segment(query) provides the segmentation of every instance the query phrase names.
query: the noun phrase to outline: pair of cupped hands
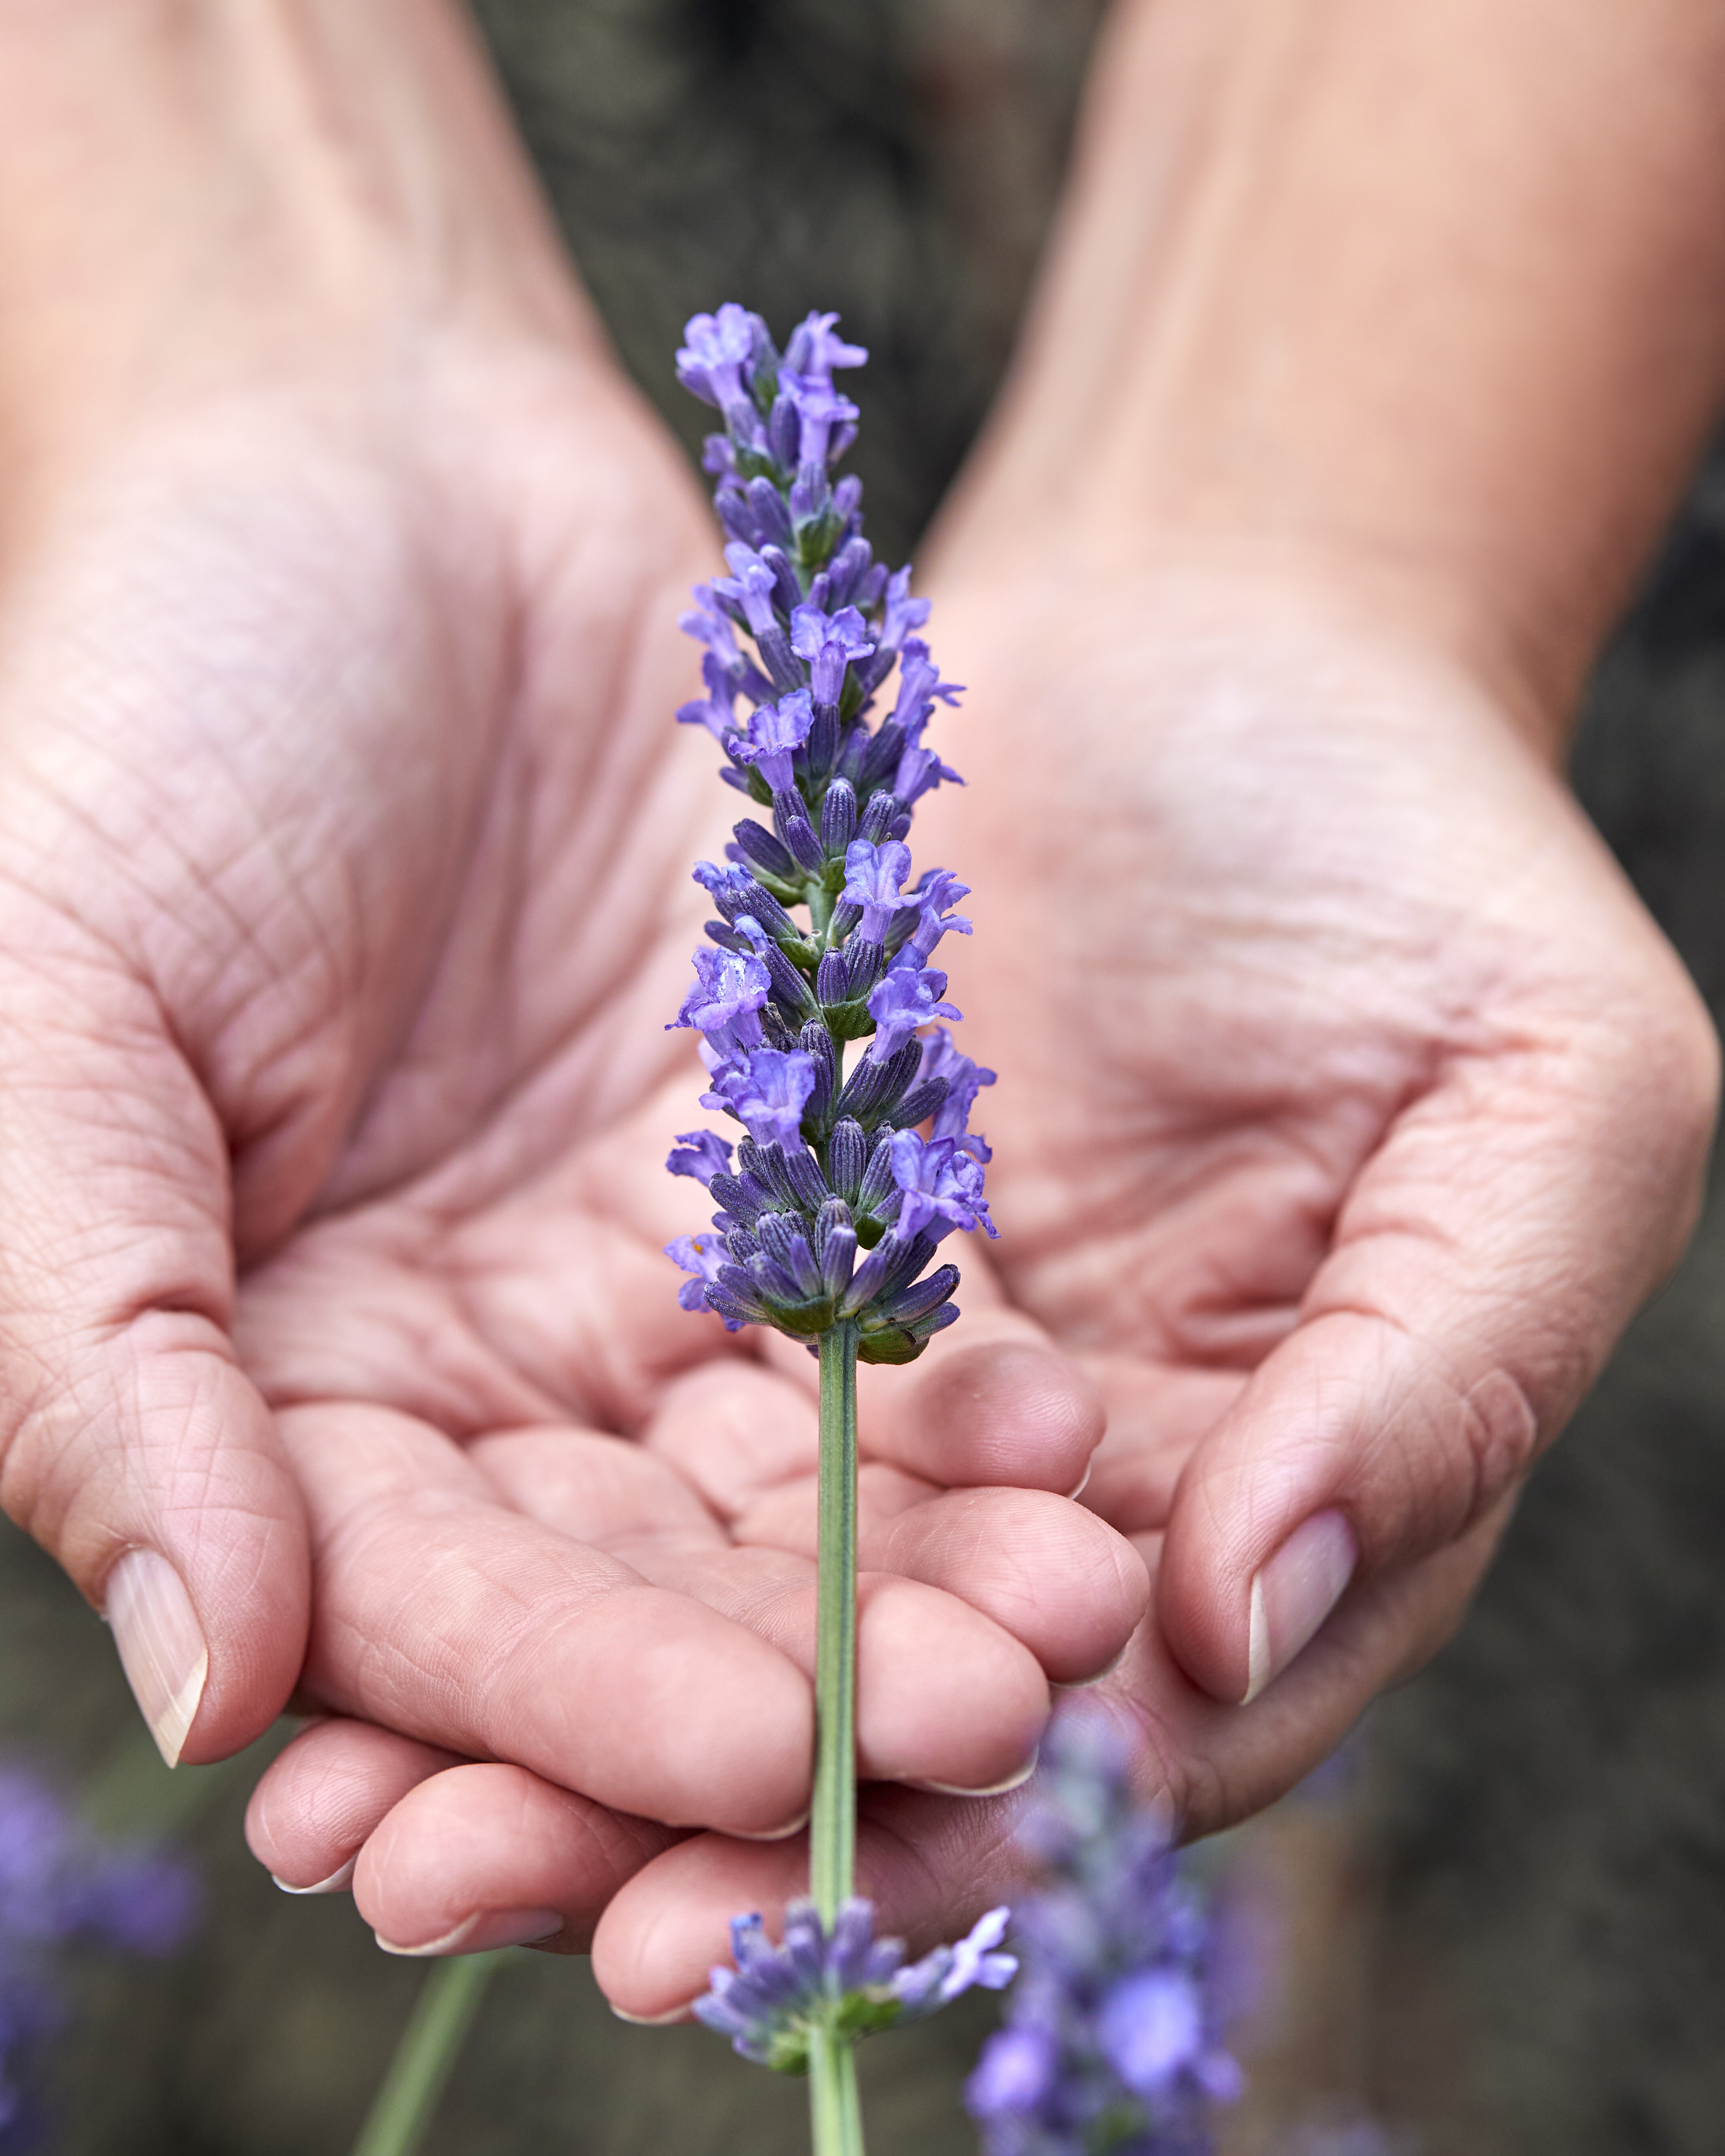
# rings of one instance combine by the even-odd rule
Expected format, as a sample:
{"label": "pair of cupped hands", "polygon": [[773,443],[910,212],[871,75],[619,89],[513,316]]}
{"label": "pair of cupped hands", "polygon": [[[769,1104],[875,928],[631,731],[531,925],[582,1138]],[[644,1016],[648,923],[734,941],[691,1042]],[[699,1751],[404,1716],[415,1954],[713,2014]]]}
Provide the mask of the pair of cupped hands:
{"label": "pair of cupped hands", "polygon": [[[814,1629],[814,1364],[797,1346],[680,1312],[665,1241],[705,1224],[699,1189],[663,1172],[671,1136],[701,1121],[689,1034],[669,1032],[705,908],[691,865],[720,855],[734,809],[708,741],[671,723],[696,666],[675,620],[720,544],[693,476],[590,337],[476,336],[199,373],[54,439],[12,511],[0,609],[0,1273],[6,1502],[105,1611],[165,1750],[207,1762],[248,1743],[288,1706],[318,1715],[264,1774],[249,1816],[254,1850],[285,1885],[342,1888],[396,1950],[459,1952],[524,1938],[583,1951],[620,2011],[670,2017],[700,1990],[734,1911],[778,1912],[805,1881]],[[1707,1135],[1712,1050],[1677,967],[1551,771],[1489,690],[1442,653],[1379,628],[1342,578],[998,508],[984,479],[948,520],[927,579],[937,656],[969,692],[937,744],[965,778],[919,814],[916,855],[969,882],[974,937],[948,947],[966,1050],[1000,1073],[980,1106],[999,1242],[961,1250],[963,1321],[911,1368],[863,1373],[860,1876],[890,1931],[947,1937],[1010,1881],[1014,1799],[1059,1687],[1089,1685],[1193,1833],[1236,1820],[1285,1789],[1453,1627],[1531,1462],[1683,1239]]]}

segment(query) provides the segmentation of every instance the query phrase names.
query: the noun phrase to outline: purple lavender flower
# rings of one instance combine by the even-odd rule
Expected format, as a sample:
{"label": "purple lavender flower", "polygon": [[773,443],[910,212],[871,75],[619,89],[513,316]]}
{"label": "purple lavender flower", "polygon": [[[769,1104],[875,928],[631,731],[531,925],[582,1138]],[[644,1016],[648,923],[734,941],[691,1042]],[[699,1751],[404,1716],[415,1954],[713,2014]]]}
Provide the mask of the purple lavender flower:
{"label": "purple lavender flower", "polygon": [[187,1866],[167,1855],[106,1845],[80,1825],[62,1799],[40,1776],[20,1767],[0,1768],[0,2152],[21,2152],[37,2144],[47,2126],[39,2088],[41,2051],[63,2019],[53,1979],[55,1952],[80,1941],[154,1957],[173,1951],[198,1917],[198,1883]]}
{"label": "purple lavender flower", "polygon": [[947,1028],[939,1025],[924,1040],[922,1060],[917,1075],[918,1093],[937,1084],[943,1089],[938,1106],[932,1109],[932,1134],[937,1137],[950,1137],[985,1164],[992,1157],[983,1135],[968,1130],[968,1122],[978,1089],[996,1083],[996,1073],[980,1066],[957,1050]]}
{"label": "purple lavender flower", "polygon": [[926,964],[944,934],[952,931],[968,936],[973,932],[970,920],[949,911],[968,895],[969,887],[958,881],[950,870],[937,870],[924,875],[912,896],[918,917],[906,947],[921,964]]}
{"label": "purple lavender flower", "polygon": [[1218,2007],[1207,1969],[1208,1928],[1204,1906],[1181,1874],[1164,1820],[1133,1805],[1123,1747],[1095,1712],[1068,1706],[1057,1717],[1045,1743],[1034,1802],[1020,1830],[1021,1844],[1044,1871],[1044,1885],[1013,1911],[1024,1964],[1002,2030],[990,2038],[966,2087],[966,2104],[982,2128],[985,2156],[1201,2156],[1212,2147],[1206,2123],[1209,2106],[1239,2096],[1240,2070],[1219,2042]]}
{"label": "purple lavender flower", "polygon": [[735,1918],[731,1926],[735,1968],[716,1966],[710,1973],[711,1990],[695,2002],[694,2013],[706,2026],[728,2037],[739,2055],[785,2072],[806,2071],[810,2026],[830,2018],[851,2038],[928,2016],[972,1987],[1002,1989],[1018,1971],[1016,1958],[998,1950],[1009,1918],[1004,1907],[988,1912],[958,1943],[938,1947],[906,1967],[902,1941],[873,1938],[873,1905],[859,1897],[842,1904],[829,1938],[811,1902],[793,1902],[787,1912],[783,1943],[773,1948],[757,1914]]}
{"label": "purple lavender flower", "polygon": [[865,363],[868,355],[865,348],[845,343],[833,331],[839,316],[835,312],[809,314],[793,332],[786,352],[786,364],[793,369],[808,374],[829,377],[834,368],[855,368]]}
{"label": "purple lavender flower", "polygon": [[728,1173],[732,1164],[732,1147],[705,1129],[678,1135],[674,1150],[666,1161],[667,1172],[674,1175],[690,1176],[710,1188],[714,1174]]}
{"label": "purple lavender flower", "polygon": [[693,954],[697,978],[686,993],[674,1026],[699,1028],[714,1045],[727,1053],[737,1053],[760,1041],[759,1013],[771,993],[771,978],[764,963],[749,954],[702,948]]}
{"label": "purple lavender flower", "polygon": [[812,694],[816,704],[838,705],[847,667],[872,656],[875,646],[860,609],[850,604],[829,616],[820,608],[805,603],[792,609],[791,640],[794,654],[809,663]]}
{"label": "purple lavender flower", "polygon": [[[726,865],[696,869],[716,911],[675,1024],[700,1030],[711,1083],[702,1104],[734,1118],[748,1132],[732,1168],[713,1133],[685,1135],[666,1165],[709,1186],[716,1235],[672,1246],[691,1276],[680,1291],[684,1306],[716,1310],[729,1325],[765,1323],[809,1341],[841,1320],[856,1319],[865,1360],[905,1361],[957,1314],[952,1266],[927,1270],[937,1243],[956,1228],[994,1233],[981,1191],[988,1147],[967,1124],[983,1074],[930,1024],[960,1018],[931,958],[947,932],[971,932],[956,908],[968,888],[944,868],[913,875],[907,836],[916,801],[956,775],[922,739],[932,716],[962,692],[941,677],[922,635],[929,603],[911,593],[908,566],[889,574],[863,536],[858,482],[829,476],[855,430],[855,407],[832,385],[834,370],[861,365],[867,354],[839,338],[833,314],[809,315],[779,357],[760,318],[730,304],[690,321],[677,361],[681,380],[723,414],[726,431],[706,444],[729,572],[699,587],[682,626],[701,646],[706,696],[682,706],[680,720],[704,726],[725,748],[723,777],[762,812],[735,824]],[[933,1151],[896,1141],[932,1116]]]}
{"label": "purple lavender flower", "polygon": [[909,848],[891,839],[878,846],[860,839],[849,844],[845,855],[845,879],[840,894],[844,902],[862,909],[862,917],[856,932],[864,942],[883,943],[891,916],[901,909],[915,909],[916,898],[905,895],[901,888],[911,866]]}
{"label": "purple lavender flower", "polygon": [[963,1014],[943,999],[947,976],[936,969],[918,968],[913,962],[895,965],[869,995],[868,1009],[876,1023],[876,1036],[870,1050],[871,1059],[885,1063],[896,1055],[917,1027],[935,1018],[961,1019]]}
{"label": "purple lavender flower", "polygon": [[792,787],[793,753],[805,743],[814,722],[810,690],[801,687],[787,694],[778,703],[760,706],[751,715],[746,737],[732,743],[732,753],[739,764],[756,766],[775,795]]}
{"label": "purple lavender flower", "polygon": [[992,1238],[996,1234],[982,1194],[983,1172],[982,1164],[950,1137],[924,1141],[914,1130],[896,1132],[891,1140],[892,1174],[903,1197],[896,1225],[901,1236],[927,1235],[936,1243],[956,1228],[969,1230],[981,1225]]}
{"label": "purple lavender flower", "polygon": [[757,1144],[799,1147],[803,1114],[816,1083],[816,1066],[811,1056],[761,1048],[715,1072],[711,1092],[701,1096],[703,1105],[722,1108],[734,1114],[744,1125]]}
{"label": "purple lavender flower", "polygon": [[691,319],[685,331],[685,343],[676,354],[677,377],[685,388],[721,410],[736,444],[752,444],[762,429],[752,397],[742,377],[755,358],[757,331],[764,337],[764,326],[735,303],[726,303],[715,316],[699,314]]}
{"label": "purple lavender flower", "polygon": [[728,1260],[724,1238],[716,1234],[706,1233],[692,1237],[681,1235],[665,1246],[666,1253],[685,1271],[695,1276],[680,1287],[678,1298],[680,1307],[692,1311],[707,1306],[706,1285],[716,1281]]}

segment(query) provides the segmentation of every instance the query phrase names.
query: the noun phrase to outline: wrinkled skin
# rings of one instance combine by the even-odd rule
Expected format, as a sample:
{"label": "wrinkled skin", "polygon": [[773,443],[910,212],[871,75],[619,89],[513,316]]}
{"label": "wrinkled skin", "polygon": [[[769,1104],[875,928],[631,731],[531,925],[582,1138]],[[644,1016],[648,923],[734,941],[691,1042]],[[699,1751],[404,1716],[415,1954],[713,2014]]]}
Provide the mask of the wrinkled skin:
{"label": "wrinkled skin", "polygon": [[[686,1035],[668,1034],[703,909],[687,871],[729,821],[711,747],[669,723],[696,670],[674,617],[717,547],[688,475],[616,375],[583,312],[457,15],[427,0],[362,9],[21,10],[0,71],[0,417],[9,475],[0,519],[1,1496],[99,1604],[127,1552],[157,1551],[187,1587],[210,1654],[183,1756],[221,1757],[297,1698],[324,1713],[264,1777],[250,1816],[257,1853],[295,1887],[351,1877],[361,1912],[398,1948],[470,1947],[521,1912],[638,2015],[682,2011],[739,1907],[773,1912],[805,1876],[813,1617],[813,1367],[801,1350],[682,1315],[660,1245],[706,1209],[660,1166],[699,1084]],[[1692,1205],[1715,1081],[1710,1040],[1674,963],[1519,732],[1517,696],[1384,622],[1345,572],[1196,560],[1181,533],[1069,528],[1031,484],[1017,502],[978,494],[944,539],[936,643],[972,698],[937,738],[973,786],[928,803],[916,850],[973,883],[976,938],[952,950],[968,1045],[1003,1073],[986,1101],[999,1257],[963,1247],[964,1322],[912,1369],[865,1373],[862,1881],[918,1943],[968,1919],[1009,1871],[1012,1799],[1058,1684],[1093,1680],[1195,1832],[1272,1797],[1454,1622],[1522,1472],[1680,1243]],[[1318,1511],[1345,1518],[1360,1567],[1328,1625],[1245,1707],[1250,1581]]]}
{"label": "wrinkled skin", "polygon": [[[1573,804],[1494,699],[1450,664],[1367,626],[1344,590],[1230,573],[1025,588],[958,534],[937,611],[942,664],[972,690],[941,743],[973,786],[941,795],[919,819],[919,859],[954,861],[975,883],[976,937],[953,954],[970,1047],[1004,1074],[986,1101],[1004,1287],[1087,1365],[1110,1414],[1083,1503],[1132,1540],[1158,1580],[1154,1609],[1098,1691],[1195,1832],[1220,1827],[1272,1799],[1328,1750],[1375,1691],[1425,1658],[1455,1625],[1538,1447],[1556,1431],[1634,1306],[1675,1259],[1692,1214],[1715,1085],[1712,1040],[1681,972]],[[598,1849],[593,1818],[511,1767],[456,1767],[402,1750],[339,1835],[317,1824],[326,1762],[360,1739],[344,1724],[312,1732],[275,1768],[253,1817],[262,1850],[289,1846],[307,1880],[352,1845],[355,1816],[380,1820],[354,1882],[363,1912],[395,1939],[440,1938],[476,1907],[563,1910],[576,1943],[609,1896],[593,1947],[599,1979],[628,2011],[672,2015],[697,1990],[732,1909],[777,1907],[798,1886],[801,1844],[762,1848],[706,1833],[639,1859]],[[923,1940],[973,1914],[1009,1876],[1012,1803],[866,1791],[860,1867],[889,1923]],[[1326,1507],[1343,1512],[1360,1546],[1360,1571],[1329,1625],[1262,1698],[1243,1708],[1249,1580],[1293,1527]]]}
{"label": "wrinkled skin", "polygon": [[[668,722],[692,670],[675,616],[711,547],[693,486],[624,389],[528,344],[475,382],[452,362],[418,403],[256,397],[183,426],[155,418],[97,473],[64,475],[3,621],[0,956],[8,1025],[0,1121],[14,1221],[1,1289],[9,1368],[4,1497],[95,1599],[126,1548],[157,1549],[185,1581],[210,1647],[210,1674],[185,1756],[220,1757],[267,1724],[292,1692],[462,1756],[506,1758],[630,1816],[761,1835],[791,1828],[806,1807],[811,1746],[813,1363],[680,1312],[663,1242],[710,1210],[698,1186],[663,1173],[669,1134],[694,1120],[700,1074],[687,1033],[669,1033],[703,906],[688,867],[724,842],[711,747]],[[876,1775],[977,1789],[1023,1771],[1048,1712],[1048,1681],[1091,1676],[1119,1652],[1146,1605],[1144,1569],[1122,1539],[1058,1494],[1079,1482],[1101,1426],[1093,1392],[1024,1319],[990,1306],[984,1270],[964,1337],[865,1397],[871,1530],[862,1641],[864,1766]]]}

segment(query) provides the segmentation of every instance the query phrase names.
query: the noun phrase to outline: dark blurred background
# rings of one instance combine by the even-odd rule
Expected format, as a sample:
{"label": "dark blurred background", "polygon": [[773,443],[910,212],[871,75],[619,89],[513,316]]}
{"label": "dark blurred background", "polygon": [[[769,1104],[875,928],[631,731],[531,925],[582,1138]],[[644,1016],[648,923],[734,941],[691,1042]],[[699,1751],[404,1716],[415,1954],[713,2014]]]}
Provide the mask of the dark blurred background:
{"label": "dark blurred background", "polygon": [[[1715,1199],[1684,1270],[1642,1320],[1528,1494],[1469,1625],[1430,1671],[1380,1706],[1346,1799],[1245,1830],[1244,1861],[1277,1871],[1292,1925],[1288,1994],[1260,2029],[1260,2096],[1230,2130],[1230,2149],[1260,2156],[1302,2116],[1370,2117],[1426,2156],[1712,2156],[1725,2142],[1725,1214]],[[1088,0],[483,0],[477,10],[550,196],[626,365],[692,443],[700,414],[673,390],[670,356],[689,312],[742,296],[782,331],[811,305],[834,307],[871,352],[862,449],[873,536],[896,558],[910,548],[964,452],[999,377],[1053,206],[1098,7]],[[289,1902],[254,1867],[239,1840],[244,1765],[174,1798],[208,1880],[212,1915],[193,1947],[160,1967],[90,1957],[72,1972],[74,2015],[59,2056],[59,2146],[74,2156],[308,2156],[351,2143],[424,1973],[377,1953],[347,1902]],[[1725,457],[1702,470],[1642,598],[1598,670],[1574,758],[1581,798],[1719,1012],[1725,983]],[[608,2016],[582,1964],[522,1956],[495,1980],[428,2146],[433,2156],[542,2150],[774,2156],[804,2147],[802,2089],[744,2066],[702,2031],[626,2029]],[[0,1533],[0,1750],[44,1758],[123,1810],[132,1713],[105,1633],[49,1563],[9,1529]],[[988,2014],[984,2004],[865,2053],[874,2145],[901,2156],[972,2148],[957,2089]]]}

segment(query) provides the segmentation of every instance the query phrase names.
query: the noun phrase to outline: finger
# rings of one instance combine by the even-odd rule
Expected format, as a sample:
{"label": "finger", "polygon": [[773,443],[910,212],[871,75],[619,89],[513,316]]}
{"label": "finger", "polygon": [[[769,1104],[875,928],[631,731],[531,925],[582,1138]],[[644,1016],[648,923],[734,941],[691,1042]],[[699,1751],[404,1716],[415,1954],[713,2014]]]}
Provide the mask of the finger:
{"label": "finger", "polygon": [[[1510,1516],[1507,1500],[1468,1533],[1431,1556],[1361,1583],[1276,1685],[1250,1707],[1219,1701],[1188,1676],[1153,1615],[1142,1625],[1115,1670],[1085,1697],[1113,1715],[1130,1742],[1141,1794],[1164,1798],[1188,1840],[1222,1831],[1275,1802],[1330,1756],[1375,1696],[1423,1666],[1451,1635]],[[1137,1541],[1154,1577],[1163,1537],[1146,1535]]]}
{"label": "finger", "polygon": [[1197,1445],[1214,1429],[1243,1391],[1246,1380],[1240,1373],[1154,1363],[1122,1354],[1086,1358],[1086,1368],[1103,1399],[1107,1431],[1092,1459],[1091,1472],[1079,1501],[1127,1536],[1166,1528],[1180,1476]]}
{"label": "finger", "polygon": [[[1138,1800],[1166,1804],[1189,1840],[1236,1824],[1285,1793],[1332,1752],[1373,1695],[1441,1644],[1503,1524],[1501,1513],[1437,1556],[1364,1590],[1266,1698],[1250,1710],[1219,1702],[1186,1676],[1151,1620],[1141,1625],[1117,1668],[1085,1695],[1087,1707],[1108,1717],[1123,1738]],[[681,1841],[634,1873],[608,1904],[592,1938],[594,1977],[616,2008],[644,2019],[677,2019],[706,1987],[711,1965],[729,1962],[728,1919],[758,1911],[778,1937],[787,1902],[807,1892],[808,1854],[803,1840],[765,1846],[706,1834]],[[1036,1791],[1036,1783],[991,1800],[962,1803],[889,1789],[863,1791],[858,1834],[858,1890],[875,1902],[877,1933],[904,1937],[914,1953],[959,1936],[979,1912],[1020,1891],[1027,1866],[1014,1830]],[[1153,1567],[1158,1537],[1142,1537],[1142,1550]]]}
{"label": "finger", "polygon": [[[1049,1710],[1047,1681],[1034,1656],[1000,1627],[952,1594],[890,1574],[867,1573],[858,1580],[857,1744],[859,1771],[864,1777],[931,1783],[970,1790],[990,1788],[1026,1772]],[[814,1679],[818,1602],[814,1565],[807,1557],[773,1550],[732,1548],[667,1466],[629,1442],[590,1433],[536,1430],[497,1435],[468,1447],[469,1457],[529,1517],[622,1558],[655,1584],[692,1599],[758,1633]]]}
{"label": "finger", "polygon": [[418,1783],[457,1763],[457,1755],[357,1721],[333,1718],[316,1722],[297,1737],[272,1761],[251,1794],[244,1831],[250,1851],[285,1892],[321,1895],[347,1888],[360,1848],[396,1803]]}
{"label": "finger", "polygon": [[165,1030],[155,997],[52,911],[0,914],[0,1166],[8,1199],[0,1240],[0,1490],[8,1512],[52,1553],[107,1618],[141,1710],[168,1762],[218,1758],[259,1735],[287,1701],[300,1666],[308,1621],[309,1561],[300,1498],[267,1407],[239,1368],[228,1334],[234,1289],[225,1137],[200,1085]]}
{"label": "finger", "polygon": [[[877,1509],[869,1500],[874,1470],[859,1479],[859,1563],[871,1570],[898,1573],[963,1599],[1027,1647],[1051,1680],[1077,1683],[1097,1674],[1121,1651],[1146,1608],[1150,1586],[1142,1562],[1129,1543],[1094,1514],[1067,1499],[1033,1490],[956,1490],[906,1506],[895,1482],[889,1507]],[[812,1559],[816,1546],[815,1491],[807,1482],[766,1496],[735,1524],[738,1541],[798,1552]]]}
{"label": "finger", "polygon": [[[1672,1111],[1670,1071],[1648,1040],[1570,1037],[1486,1059],[1461,1058],[1426,1100],[1404,1116],[1350,1197],[1292,1336],[1269,1356],[1186,1470],[1172,1514],[1158,1606],[1173,1647],[1193,1677],[1220,1698],[1254,1698],[1290,1663],[1349,1586],[1444,1548],[1496,1510],[1570,1413],[1636,1304],[1680,1250],[1698,1185],[1706,1116]],[[1622,1142],[1625,1126],[1643,1135],[1633,1149]]]}
{"label": "finger", "polygon": [[[390,1833],[368,1844],[355,1890],[367,1881],[364,1912],[377,1922],[391,1895],[389,1921],[405,1938],[443,1943],[477,1909],[568,1913],[552,1945],[577,1948],[590,1922],[593,1972],[614,2008],[641,2020],[679,2020],[707,1984],[709,1969],[729,1959],[729,1920],[755,1909],[777,1934],[787,1902],[808,1892],[808,1840],[751,1844],[718,1834],[669,1839],[635,1869],[594,1862],[588,1815],[542,1812],[531,1860],[522,1861],[515,1782],[501,1784],[507,1799],[485,1823],[461,1812],[463,1841],[484,1836],[486,1875],[450,1890],[445,1855],[458,1840],[449,1815],[429,1801],[449,1784],[484,1788],[469,1768],[429,1783],[390,1816]],[[1423,1655],[1436,1645],[1466,1584],[1491,1554],[1488,1530],[1393,1583],[1382,1583],[1339,1618],[1274,1696],[1250,1712],[1214,1702],[1173,1660],[1153,1623],[1142,1625],[1119,1669],[1086,1696],[1126,1737],[1140,1800],[1168,1799],[1190,1835],[1213,1832],[1268,1803],[1332,1752],[1368,1696],[1398,1672],[1384,1648],[1392,1634]],[[981,1911],[1019,1891],[1025,1865],[1013,1835],[1036,1783],[1026,1790],[974,1804],[884,1788],[865,1789],[858,1825],[858,1889],[875,1903],[877,1934],[902,1935],[917,1953],[962,1932]]]}
{"label": "finger", "polygon": [[[909,1368],[859,1371],[859,1445],[865,1459],[894,1465],[941,1486],[1014,1486],[1070,1492],[1082,1481],[1104,1426],[1099,1395],[1085,1373],[1056,1353],[1029,1321],[987,1306],[967,1316],[964,1332],[942,1335]],[[670,1460],[725,1518],[734,1520],[764,1488],[813,1471],[818,1440],[814,1365],[799,1355],[775,1368],[734,1359],[708,1364],[669,1385],[642,1434],[643,1443]]]}
{"label": "finger", "polygon": [[1070,1493],[1081,1484],[1105,1429],[1101,1403],[1094,1384],[1082,1370],[1056,1351],[1030,1321],[1003,1307],[966,1308],[963,1331],[939,1336],[909,1369],[860,1371],[860,1440],[870,1457],[892,1462],[943,1486],[1009,1486]]}
{"label": "finger", "polygon": [[762,1638],[694,1602],[652,1586],[622,1562],[542,1527],[502,1506],[482,1473],[436,1432],[388,1409],[349,1404],[289,1409],[280,1421],[311,1507],[319,1591],[304,1686],[321,1704],[475,1758],[511,1758],[604,1804],[681,1825],[720,1824],[733,1833],[784,1831],[808,1803],[813,1703],[803,1676]]}
{"label": "finger", "polygon": [[387,1952],[418,1956],[485,1951],[507,1945],[535,1943],[566,1953],[584,1952],[600,1912],[628,1877],[676,1839],[668,1828],[619,1814],[511,1764],[477,1763],[458,1766],[417,1784],[389,1813],[361,1851],[353,1881],[354,1902]]}
{"label": "finger", "polygon": [[636,1441],[578,1427],[535,1425],[522,1430],[495,1431],[467,1445],[465,1455],[513,1508],[575,1541],[609,1551],[637,1568],[655,1552],[729,1551],[732,1543],[711,1511],[671,1466]]}
{"label": "finger", "polygon": [[752,1363],[729,1358],[706,1363],[669,1383],[640,1435],[641,1450],[699,1494],[718,1519],[729,1523],[747,1507],[762,1488],[813,1474],[818,1455],[817,1402],[812,1389]]}

